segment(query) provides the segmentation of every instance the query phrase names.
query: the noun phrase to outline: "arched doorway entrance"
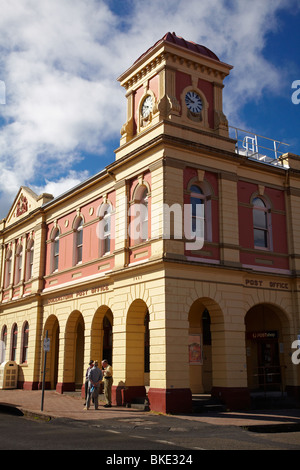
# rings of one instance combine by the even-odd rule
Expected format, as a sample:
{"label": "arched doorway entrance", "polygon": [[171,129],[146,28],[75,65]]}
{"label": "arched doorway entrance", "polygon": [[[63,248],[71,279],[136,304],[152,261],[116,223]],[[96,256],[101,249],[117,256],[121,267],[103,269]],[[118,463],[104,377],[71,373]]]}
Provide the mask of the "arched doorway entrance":
{"label": "arched doorway entrance", "polygon": [[108,360],[109,364],[112,364],[112,358],[113,336],[112,330],[113,324],[113,315],[109,307],[104,305],[96,310],[93,320],[91,330],[91,343],[90,358],[94,360],[101,362],[104,358]]}
{"label": "arched doorway entrance", "polygon": [[58,381],[59,353],[59,337],[60,331],[58,319],[55,315],[51,315],[47,320],[44,329],[44,338],[48,330],[48,337],[50,340],[50,350],[47,354],[46,372],[45,381],[45,387],[49,389],[55,389]]}
{"label": "arched doorway entrance", "polygon": [[78,319],[75,332],[76,336],[75,339],[75,389],[80,390],[82,386],[83,382],[84,357],[84,322],[81,314]]}
{"label": "arched doorway entrance", "polygon": [[142,299],[136,299],[130,306],[127,314],[126,331],[126,349],[125,372],[125,386],[122,387],[122,404],[130,403],[135,397],[146,397],[146,386],[149,382],[150,370],[150,356],[149,352],[150,344],[150,338],[149,329],[150,319],[147,305]]}
{"label": "arched doorway entrance", "polygon": [[150,321],[150,317],[148,309],[147,310],[144,319],[144,377],[144,382],[145,386],[149,386],[150,382],[150,330],[149,326]]}
{"label": "arched doorway entrance", "polygon": [[269,304],[260,304],[251,308],[245,317],[246,333],[247,378],[250,392],[262,392],[266,393],[284,390],[285,386],[284,356],[283,354],[284,350],[283,324],[286,320],[282,312],[277,308]]}
{"label": "arched doorway entrance", "polygon": [[63,385],[64,391],[70,391],[83,388],[82,387],[84,380],[84,329],[85,329],[83,316],[79,311],[75,311],[70,314],[66,325],[65,338],[64,370],[64,376]]}
{"label": "arched doorway entrance", "polygon": [[112,364],[112,351],[113,343],[112,324],[113,320],[112,319],[112,315],[111,310],[108,310],[105,315],[103,319],[103,348],[102,359],[106,359],[111,366]]}
{"label": "arched doorway entrance", "polygon": [[201,393],[210,394],[212,387],[212,352],[211,329],[211,319],[209,310],[202,301],[199,299],[195,301],[190,309],[189,316],[189,361],[190,383],[190,388],[193,394],[197,394]]}

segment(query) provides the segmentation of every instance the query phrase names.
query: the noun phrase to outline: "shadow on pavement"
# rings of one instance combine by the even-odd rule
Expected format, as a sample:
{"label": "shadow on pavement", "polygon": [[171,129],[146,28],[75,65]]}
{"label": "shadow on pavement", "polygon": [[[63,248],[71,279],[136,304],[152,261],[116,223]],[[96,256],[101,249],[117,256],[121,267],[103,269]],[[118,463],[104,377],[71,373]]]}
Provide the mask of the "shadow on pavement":
{"label": "shadow on pavement", "polygon": [[4,403],[0,403],[0,413],[13,415],[16,416],[24,416],[24,414],[20,409],[13,405]]}

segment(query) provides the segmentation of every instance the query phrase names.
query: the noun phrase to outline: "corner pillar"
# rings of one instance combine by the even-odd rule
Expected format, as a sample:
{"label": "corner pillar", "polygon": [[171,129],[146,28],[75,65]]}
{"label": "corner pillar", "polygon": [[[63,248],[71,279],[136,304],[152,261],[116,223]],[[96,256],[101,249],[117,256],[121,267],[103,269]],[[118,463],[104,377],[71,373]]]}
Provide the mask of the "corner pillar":
{"label": "corner pillar", "polygon": [[250,407],[250,395],[247,383],[246,348],[245,343],[245,325],[240,325],[236,326],[223,324],[213,324],[211,328],[212,336],[212,353],[213,375],[213,385],[211,394],[222,402],[230,410],[246,409]]}

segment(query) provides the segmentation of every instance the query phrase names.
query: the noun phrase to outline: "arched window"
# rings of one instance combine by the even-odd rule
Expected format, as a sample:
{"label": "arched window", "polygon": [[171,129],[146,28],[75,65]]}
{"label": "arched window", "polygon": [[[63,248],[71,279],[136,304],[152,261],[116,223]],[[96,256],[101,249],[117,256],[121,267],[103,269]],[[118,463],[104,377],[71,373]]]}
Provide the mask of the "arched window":
{"label": "arched window", "polygon": [[9,286],[11,281],[12,265],[12,250],[10,249],[8,249],[6,254],[5,261],[5,277],[4,286],[5,288]]}
{"label": "arched window", "polygon": [[15,280],[15,284],[17,284],[22,280],[21,276],[22,272],[23,248],[21,244],[20,243],[17,247],[16,251],[15,260],[15,276],[14,274]]}
{"label": "arched window", "polygon": [[203,216],[203,212],[198,210],[198,206],[204,206],[205,202],[205,197],[203,192],[200,188],[200,187],[196,185],[192,185],[190,189],[190,193],[191,215],[192,219],[191,224],[192,232],[196,234],[196,230],[198,226],[199,228],[199,220],[200,218],[202,223]]}
{"label": "arched window", "polygon": [[268,213],[268,209],[263,199],[259,197],[255,197],[252,202],[253,206],[253,220],[254,242],[254,247],[259,248],[266,248],[266,249],[270,248],[270,239],[269,228]]}
{"label": "arched window", "polygon": [[27,281],[32,278],[33,274],[33,270],[34,252],[34,240],[32,239],[31,238],[28,242],[26,253],[26,273],[25,280]]}
{"label": "arched window", "polygon": [[11,352],[11,359],[12,361],[16,361],[17,344],[18,334],[18,329],[17,324],[14,324],[12,331],[12,335]]}
{"label": "arched window", "polygon": [[6,360],[6,356],[7,340],[7,327],[5,324],[2,329],[0,347],[0,364]]}
{"label": "arched window", "polygon": [[28,357],[28,345],[29,329],[29,325],[27,321],[26,321],[23,327],[22,349],[22,363],[27,363]]}
{"label": "arched window", "polygon": [[112,208],[109,203],[104,203],[100,208],[100,219],[98,231],[98,236],[100,241],[99,250],[99,255],[102,256],[110,252],[111,248],[111,228],[112,230],[111,224]]}
{"label": "arched window", "polygon": [[[207,234],[210,233],[211,235],[211,230],[209,231],[207,227],[207,221],[206,214],[207,210],[206,197],[204,191],[196,184],[192,184],[189,190],[189,225],[187,228],[185,225],[185,235],[187,239],[192,240],[192,242],[186,244],[186,248],[193,250],[193,249],[198,250],[203,247],[204,240],[208,241],[209,238]],[[185,215],[185,221],[186,219],[186,213]]]}
{"label": "arched window", "polygon": [[144,184],[137,186],[133,199],[133,203],[130,207],[129,214],[131,218],[130,227],[130,232],[131,244],[134,245],[147,241],[150,237],[149,205],[149,192],[147,186]]}
{"label": "arched window", "polygon": [[148,240],[149,233],[148,231],[149,227],[148,208],[148,192],[147,188],[145,188],[142,193],[140,198],[140,202],[139,203],[141,207],[140,216],[141,220],[140,222],[141,238],[141,242]]}
{"label": "arched window", "polygon": [[58,270],[59,262],[59,242],[60,232],[58,228],[56,228],[53,234],[52,240],[51,253],[52,262],[51,263],[51,272],[54,272]]}
{"label": "arched window", "polygon": [[83,248],[83,219],[82,217],[78,217],[75,224],[74,230],[74,252],[75,250],[74,257],[75,258],[74,263],[75,265],[80,263],[82,262]]}

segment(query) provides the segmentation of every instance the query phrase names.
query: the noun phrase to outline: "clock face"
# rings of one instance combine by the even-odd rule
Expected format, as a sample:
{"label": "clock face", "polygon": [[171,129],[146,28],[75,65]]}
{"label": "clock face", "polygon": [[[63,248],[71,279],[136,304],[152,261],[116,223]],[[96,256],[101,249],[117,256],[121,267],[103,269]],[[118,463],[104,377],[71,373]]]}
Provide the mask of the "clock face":
{"label": "clock face", "polygon": [[144,101],[142,107],[142,116],[145,118],[147,118],[152,110],[153,108],[152,98],[151,96],[147,96]]}
{"label": "clock face", "polygon": [[200,97],[197,93],[193,91],[188,91],[185,97],[185,101],[188,108],[191,112],[196,113],[200,113],[203,107],[203,105],[202,101]]}

